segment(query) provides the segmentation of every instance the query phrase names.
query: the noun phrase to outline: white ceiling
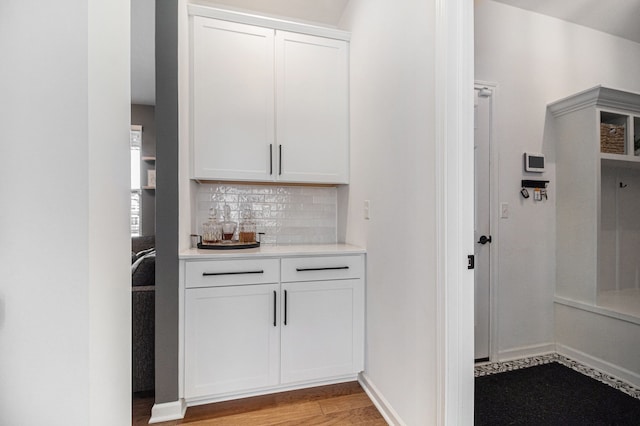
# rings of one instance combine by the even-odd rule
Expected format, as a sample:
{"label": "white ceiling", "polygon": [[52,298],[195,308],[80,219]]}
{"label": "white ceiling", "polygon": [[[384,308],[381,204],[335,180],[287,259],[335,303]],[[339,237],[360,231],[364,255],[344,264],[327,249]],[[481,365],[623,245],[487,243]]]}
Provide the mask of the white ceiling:
{"label": "white ceiling", "polygon": [[494,0],[499,2],[557,18],[604,32],[640,43],[640,0]]}
{"label": "white ceiling", "polygon": [[[494,0],[502,3],[561,19],[631,40],[640,43],[640,0]],[[132,103],[155,105],[155,0],[131,0],[132,40],[131,59],[132,75]],[[345,8],[350,0],[196,0],[197,3],[259,13],[266,15],[331,26],[337,26]]]}

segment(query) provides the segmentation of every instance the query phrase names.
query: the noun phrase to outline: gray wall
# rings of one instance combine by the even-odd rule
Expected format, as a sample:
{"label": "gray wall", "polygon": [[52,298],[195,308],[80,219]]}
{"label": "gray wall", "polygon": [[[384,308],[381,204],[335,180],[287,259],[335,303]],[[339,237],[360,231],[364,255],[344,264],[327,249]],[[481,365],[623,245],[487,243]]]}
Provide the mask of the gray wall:
{"label": "gray wall", "polygon": [[156,193],[156,321],[155,380],[156,386],[155,403],[172,402],[178,400],[178,202],[178,54],[178,0],[156,1],[156,106],[155,111],[157,136],[156,145],[157,188]]}
{"label": "gray wall", "polygon": [[[137,105],[133,104],[131,107],[131,125],[142,125],[143,129],[142,146],[142,157],[156,157],[156,151],[155,107],[151,105]],[[155,235],[155,209],[156,195],[154,190],[142,190],[142,235]],[[141,175],[142,185],[147,185],[147,170],[156,168],[155,162],[147,161],[141,161]]]}

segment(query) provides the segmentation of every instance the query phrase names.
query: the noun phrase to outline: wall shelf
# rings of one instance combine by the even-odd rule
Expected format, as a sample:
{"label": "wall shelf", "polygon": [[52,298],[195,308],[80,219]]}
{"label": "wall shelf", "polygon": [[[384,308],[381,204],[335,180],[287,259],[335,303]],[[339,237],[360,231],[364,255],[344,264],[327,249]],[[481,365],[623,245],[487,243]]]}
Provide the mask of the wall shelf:
{"label": "wall shelf", "polygon": [[140,158],[142,159],[140,160],[148,162],[154,162],[156,161],[156,157],[154,156],[144,156]]}
{"label": "wall shelf", "polygon": [[549,180],[521,180],[521,186],[524,188],[546,188],[548,183],[549,183]]}

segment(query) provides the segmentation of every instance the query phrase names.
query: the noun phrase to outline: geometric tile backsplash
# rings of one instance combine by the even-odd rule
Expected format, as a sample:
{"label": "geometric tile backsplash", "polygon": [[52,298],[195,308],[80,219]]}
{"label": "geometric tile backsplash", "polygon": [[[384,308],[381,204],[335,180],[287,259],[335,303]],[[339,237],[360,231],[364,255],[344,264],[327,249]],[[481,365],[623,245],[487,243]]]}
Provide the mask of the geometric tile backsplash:
{"label": "geometric tile backsplash", "polygon": [[261,244],[331,244],[337,242],[337,189],[333,187],[281,186],[262,185],[225,184],[198,184],[196,196],[196,233],[202,234],[202,224],[208,220],[210,208],[217,208],[220,215],[225,204],[229,205],[233,221],[241,222],[241,212],[247,208],[251,209],[253,218],[256,223],[257,232],[265,232],[261,237]]}

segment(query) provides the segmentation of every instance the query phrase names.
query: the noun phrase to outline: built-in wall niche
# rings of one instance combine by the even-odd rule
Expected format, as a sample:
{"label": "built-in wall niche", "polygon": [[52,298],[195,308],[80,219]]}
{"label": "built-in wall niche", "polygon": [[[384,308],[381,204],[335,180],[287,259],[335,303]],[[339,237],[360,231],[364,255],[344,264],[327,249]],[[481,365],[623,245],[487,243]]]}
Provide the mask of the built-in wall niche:
{"label": "built-in wall niche", "polygon": [[600,147],[602,153],[615,154],[627,154],[627,141],[626,141],[628,134],[627,125],[629,118],[627,115],[604,111],[600,111]]}
{"label": "built-in wall niche", "polygon": [[548,108],[553,115],[556,150],[556,297],[569,302],[605,308],[614,312],[640,317],[640,156],[636,155],[635,139],[640,133],[640,95],[598,86],[550,104]]}
{"label": "built-in wall niche", "polygon": [[613,308],[624,313],[634,313],[640,315],[640,168],[619,167],[614,163],[608,162],[601,165],[600,234],[598,241],[598,284],[597,305]]}
{"label": "built-in wall niche", "polygon": [[600,110],[600,153],[607,154],[621,155],[629,157],[640,157],[640,116],[631,114],[626,114],[604,110]]}
{"label": "built-in wall niche", "polygon": [[640,288],[640,170],[603,165],[601,175],[601,228],[600,251],[604,254],[600,258],[600,275],[598,291],[620,290],[631,288]]}

